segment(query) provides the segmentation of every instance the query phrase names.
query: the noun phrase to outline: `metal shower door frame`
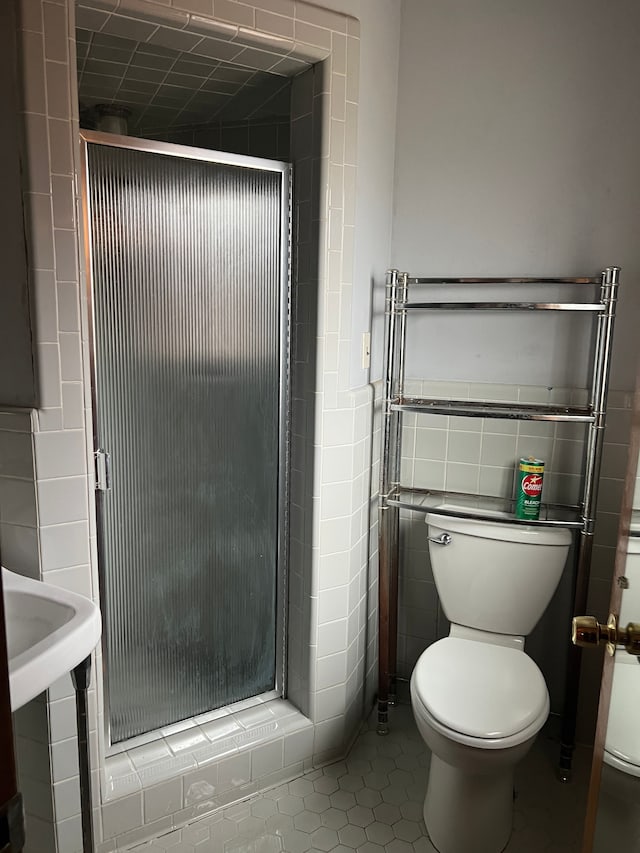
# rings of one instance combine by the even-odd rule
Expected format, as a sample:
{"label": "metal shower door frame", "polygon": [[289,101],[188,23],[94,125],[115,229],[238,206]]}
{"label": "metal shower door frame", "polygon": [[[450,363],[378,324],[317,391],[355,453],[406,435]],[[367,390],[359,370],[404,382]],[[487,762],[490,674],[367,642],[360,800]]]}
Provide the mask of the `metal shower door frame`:
{"label": "metal shower door frame", "polygon": [[[90,171],[88,150],[90,145],[101,145],[180,158],[279,173],[281,177],[280,264],[279,389],[278,492],[277,501],[276,598],[275,689],[254,699],[256,703],[286,695],[287,680],[286,659],[287,595],[289,552],[290,439],[291,346],[291,210],[292,196],[291,165],[285,162],[88,130],[80,130],[80,190],[88,323],[89,357],[93,451],[94,461],[100,449],[99,415],[97,391],[96,324],[92,262],[93,250],[91,235],[91,206],[89,190]],[[138,740],[148,742],[152,732],[112,744],[109,705],[109,679],[106,630],[101,637],[105,750],[108,755],[115,754],[135,746]],[[106,614],[108,610],[104,573],[105,559],[101,507],[102,493],[97,487],[97,470],[93,469],[96,479],[95,495],[97,566],[101,609]],[[177,722],[174,727],[177,732],[181,726]],[[197,716],[206,718],[206,712]],[[185,719],[185,729],[190,725]]]}

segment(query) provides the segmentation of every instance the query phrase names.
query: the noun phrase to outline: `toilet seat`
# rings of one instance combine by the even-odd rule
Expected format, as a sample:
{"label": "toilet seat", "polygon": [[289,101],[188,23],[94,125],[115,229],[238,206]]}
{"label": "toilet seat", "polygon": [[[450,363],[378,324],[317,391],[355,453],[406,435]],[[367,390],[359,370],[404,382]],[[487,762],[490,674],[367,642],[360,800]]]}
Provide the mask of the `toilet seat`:
{"label": "toilet seat", "polygon": [[549,710],[548,691],[542,674],[531,658],[516,648],[454,637],[448,637],[430,646],[418,660],[412,678],[412,692],[416,710],[442,733],[459,742],[487,749],[503,748],[521,743],[537,733],[546,720]]}
{"label": "toilet seat", "polygon": [[640,666],[634,657],[630,656],[624,651],[616,652],[616,656],[605,747],[604,760],[607,764],[635,777],[640,777],[640,732],[637,725],[637,718],[633,710],[638,708],[640,701]]}

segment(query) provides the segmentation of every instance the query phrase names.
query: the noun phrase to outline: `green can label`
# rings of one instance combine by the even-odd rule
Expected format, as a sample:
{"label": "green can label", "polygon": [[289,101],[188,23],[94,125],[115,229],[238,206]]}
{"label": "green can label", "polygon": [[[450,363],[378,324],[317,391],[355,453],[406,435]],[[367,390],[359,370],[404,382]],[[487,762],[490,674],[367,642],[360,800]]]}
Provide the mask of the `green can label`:
{"label": "green can label", "polygon": [[518,467],[517,488],[515,511],[516,518],[537,520],[539,517],[543,482],[544,466],[544,461],[530,457],[520,459]]}

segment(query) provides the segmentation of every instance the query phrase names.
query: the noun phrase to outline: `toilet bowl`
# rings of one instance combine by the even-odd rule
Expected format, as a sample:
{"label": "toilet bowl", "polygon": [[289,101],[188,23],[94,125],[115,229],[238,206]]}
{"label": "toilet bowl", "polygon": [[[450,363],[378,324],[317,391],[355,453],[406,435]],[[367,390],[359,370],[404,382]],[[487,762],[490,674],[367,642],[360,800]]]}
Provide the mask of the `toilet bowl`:
{"label": "toilet bowl", "polygon": [[604,763],[598,803],[598,814],[594,850],[604,850],[622,848],[633,849],[632,839],[640,838],[640,817],[638,806],[640,799],[640,729],[636,712],[640,702],[640,666],[636,658],[619,649],[615,656],[613,681],[604,753]]}
{"label": "toilet bowl", "polygon": [[640,780],[640,726],[638,725],[637,710],[640,706],[640,665],[637,659],[623,650],[618,650],[616,655],[604,753],[604,760],[609,766]]}
{"label": "toilet bowl", "polygon": [[514,768],[530,748],[549,714],[549,693],[540,670],[523,650],[523,643],[496,644],[486,632],[463,629],[454,625],[450,636],[429,647],[420,658],[411,678],[411,700],[417,727],[432,753],[428,789],[423,816],[432,842],[441,853],[472,850],[476,853],[495,853],[505,847],[511,834]]}
{"label": "toilet bowl", "polygon": [[447,517],[428,513],[431,564],[441,603],[451,625],[450,635],[428,647],[418,660],[411,678],[411,702],[418,729],[432,753],[423,817],[431,840],[440,853],[499,853],[508,843],[512,825],[514,769],[533,743],[549,712],[549,695],[541,671],[524,650],[524,636],[531,631],[543,613],[561,577],[571,539],[567,529],[509,525],[497,513],[495,521]]}

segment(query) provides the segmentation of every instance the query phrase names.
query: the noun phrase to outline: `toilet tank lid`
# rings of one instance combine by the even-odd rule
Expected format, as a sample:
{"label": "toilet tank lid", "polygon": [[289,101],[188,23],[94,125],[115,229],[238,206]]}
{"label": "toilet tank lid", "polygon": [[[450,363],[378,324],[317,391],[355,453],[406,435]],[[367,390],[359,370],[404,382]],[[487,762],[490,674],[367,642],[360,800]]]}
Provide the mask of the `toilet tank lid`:
{"label": "toilet tank lid", "polygon": [[441,723],[456,732],[478,738],[494,739],[515,735],[534,723],[548,708],[548,693],[542,673],[532,659],[523,651],[509,647],[452,637],[448,637],[429,646],[418,660],[412,678],[413,686],[425,708]]}
{"label": "toilet tank lid", "polygon": [[627,553],[637,555],[635,554],[640,554],[640,529],[632,527],[631,530],[631,534],[628,539],[627,548]]}
{"label": "toilet tank lid", "polygon": [[[463,518],[456,516],[447,516],[432,512],[426,514],[425,520],[428,525],[445,531],[500,541],[543,545],[568,546],[571,542],[571,534],[568,528],[560,527],[548,527],[501,523],[512,517],[508,513],[495,511],[490,513],[496,519],[489,521],[483,518],[473,519]],[[454,505],[442,504],[440,508],[452,511],[463,509]]]}
{"label": "toilet tank lid", "polygon": [[640,666],[634,657],[630,656],[625,652],[618,652],[615,664],[608,723],[605,744],[605,750],[628,764],[636,766],[640,770],[640,728],[638,724],[637,709],[640,705]]}

